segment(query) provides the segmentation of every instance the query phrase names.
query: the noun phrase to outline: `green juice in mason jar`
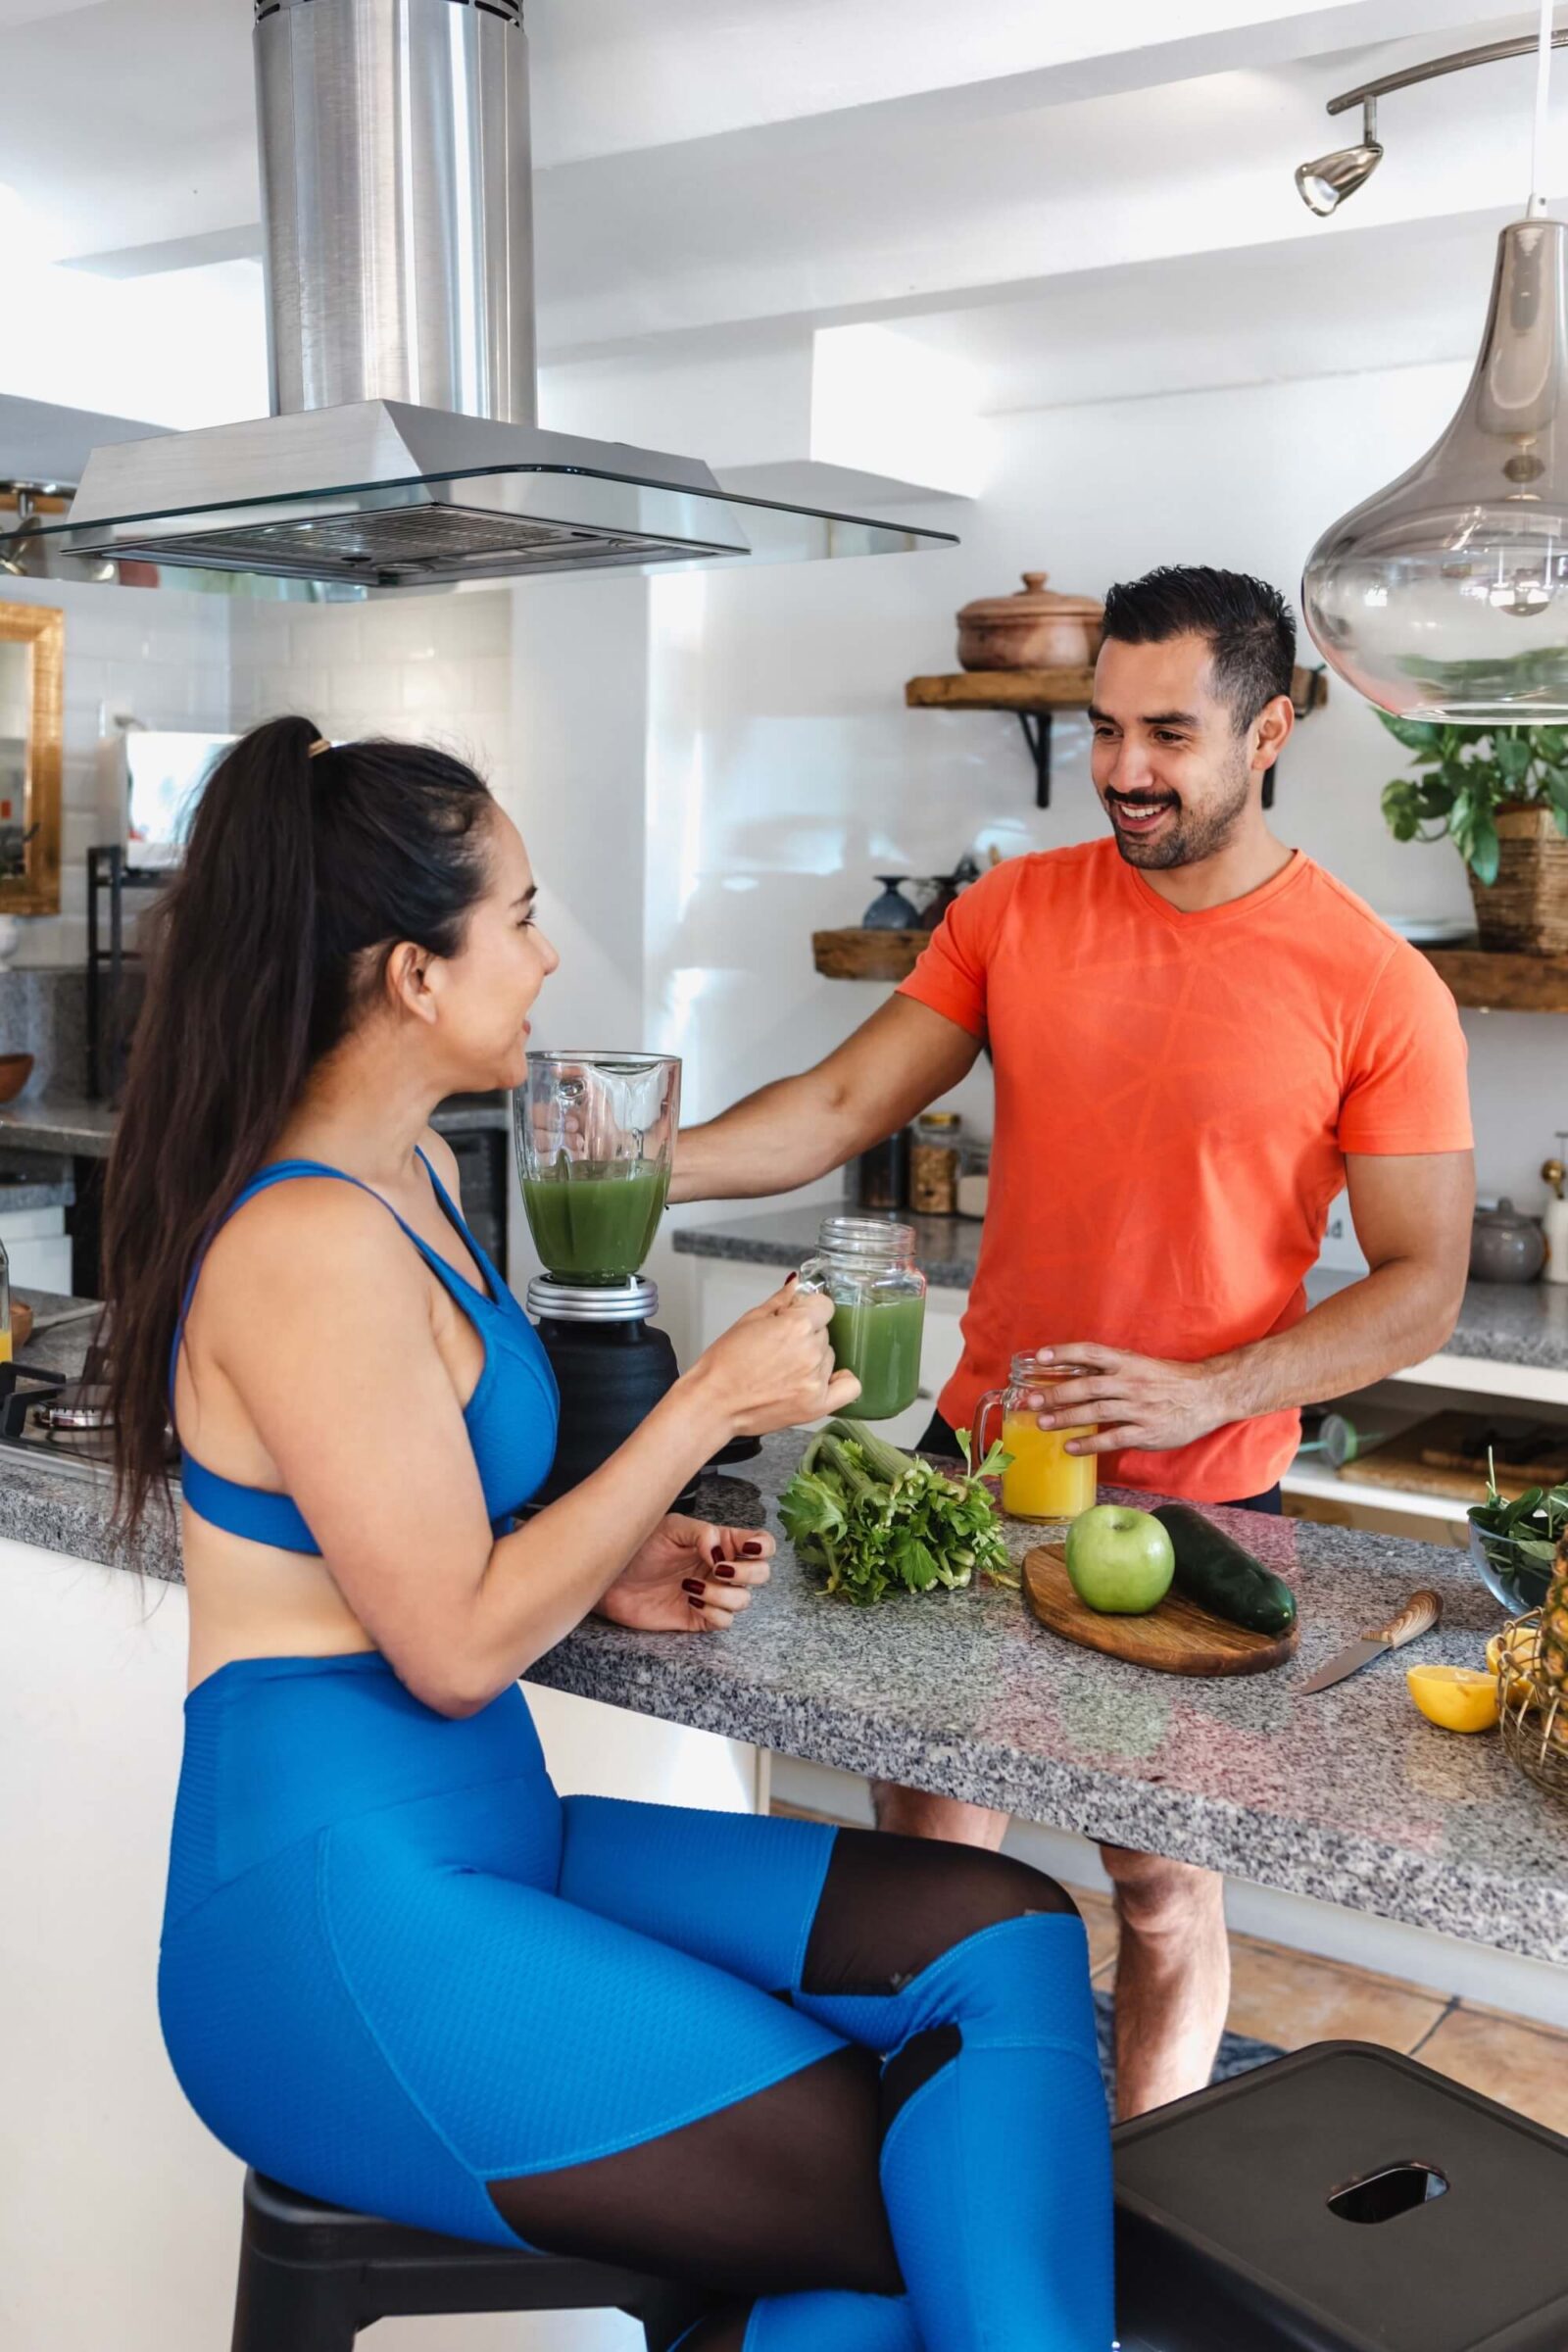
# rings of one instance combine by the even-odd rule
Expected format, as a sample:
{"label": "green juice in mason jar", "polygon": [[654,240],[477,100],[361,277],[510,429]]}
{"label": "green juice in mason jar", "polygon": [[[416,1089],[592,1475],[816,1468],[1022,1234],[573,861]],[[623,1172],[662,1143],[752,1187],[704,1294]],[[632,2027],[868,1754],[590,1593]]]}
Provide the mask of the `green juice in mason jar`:
{"label": "green juice in mason jar", "polygon": [[880,1218],[833,1217],[822,1220],[818,1253],[801,1268],[801,1289],[826,1291],[834,1307],[829,1333],[836,1368],[853,1371],[861,1384],[861,1396],[841,1408],[844,1417],[884,1421],[906,1410],[918,1394],[926,1284],[913,1259],[913,1229]]}

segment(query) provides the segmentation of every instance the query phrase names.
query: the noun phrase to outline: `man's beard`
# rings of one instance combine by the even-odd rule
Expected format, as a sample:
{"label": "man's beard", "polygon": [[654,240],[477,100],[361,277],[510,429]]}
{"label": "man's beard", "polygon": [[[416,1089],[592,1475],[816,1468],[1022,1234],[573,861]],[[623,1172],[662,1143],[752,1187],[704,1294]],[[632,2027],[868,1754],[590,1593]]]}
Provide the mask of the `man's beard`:
{"label": "man's beard", "polygon": [[[1169,869],[1200,862],[1222,851],[1245,814],[1251,793],[1251,772],[1239,759],[1223,799],[1200,813],[1185,809],[1176,795],[1165,796],[1175,813],[1149,838],[1131,834],[1112,823],[1113,836],[1123,860],[1145,869]],[[1118,799],[1147,800],[1159,795],[1118,795],[1112,791],[1105,794],[1107,812]]]}

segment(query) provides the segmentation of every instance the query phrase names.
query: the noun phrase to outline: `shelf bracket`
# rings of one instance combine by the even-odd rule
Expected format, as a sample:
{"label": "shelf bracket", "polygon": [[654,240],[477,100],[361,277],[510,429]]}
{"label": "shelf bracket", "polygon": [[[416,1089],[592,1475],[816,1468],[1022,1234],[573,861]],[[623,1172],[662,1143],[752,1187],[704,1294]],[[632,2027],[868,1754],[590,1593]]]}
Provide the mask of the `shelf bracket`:
{"label": "shelf bracket", "polygon": [[1051,795],[1052,711],[1044,710],[1037,713],[1019,711],[1017,715],[1034,764],[1036,780],[1036,807],[1042,809],[1050,808]]}

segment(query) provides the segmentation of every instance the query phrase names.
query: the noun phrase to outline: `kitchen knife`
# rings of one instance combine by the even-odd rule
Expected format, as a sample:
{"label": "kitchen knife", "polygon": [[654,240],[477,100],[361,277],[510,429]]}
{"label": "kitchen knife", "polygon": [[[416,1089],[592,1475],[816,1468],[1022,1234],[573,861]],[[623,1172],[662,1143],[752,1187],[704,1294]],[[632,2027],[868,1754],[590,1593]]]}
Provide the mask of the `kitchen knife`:
{"label": "kitchen knife", "polygon": [[1304,1693],[1314,1692],[1335,1685],[1373,1659],[1409,1642],[1438,1626],[1443,1608],[1439,1593],[1425,1589],[1416,1592],[1395,1618],[1381,1629],[1373,1631],[1341,1651],[1298,1688]]}

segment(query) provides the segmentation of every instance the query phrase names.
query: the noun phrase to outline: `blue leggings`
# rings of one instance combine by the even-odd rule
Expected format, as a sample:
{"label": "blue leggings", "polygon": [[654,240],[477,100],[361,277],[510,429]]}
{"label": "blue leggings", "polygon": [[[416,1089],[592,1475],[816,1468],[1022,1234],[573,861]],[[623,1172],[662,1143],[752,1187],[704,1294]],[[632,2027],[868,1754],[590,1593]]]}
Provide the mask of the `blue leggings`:
{"label": "blue leggings", "polygon": [[1081,1922],[1052,1881],[1002,1857],[818,1825],[556,1795],[519,1688],[464,1721],[439,1717],[407,1691],[380,1656],[244,1660],[225,1666],[190,1693],[160,1965],[160,2013],[172,2065],[193,2107],[226,2147],[266,2173],[326,2201],[472,2239],[609,2258],[734,2299],[684,2341],[770,2352],[1108,2352],[1112,2334],[1108,2136]]}

